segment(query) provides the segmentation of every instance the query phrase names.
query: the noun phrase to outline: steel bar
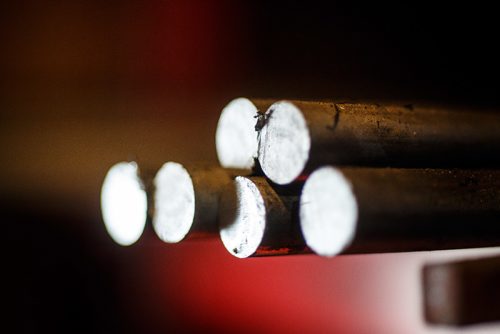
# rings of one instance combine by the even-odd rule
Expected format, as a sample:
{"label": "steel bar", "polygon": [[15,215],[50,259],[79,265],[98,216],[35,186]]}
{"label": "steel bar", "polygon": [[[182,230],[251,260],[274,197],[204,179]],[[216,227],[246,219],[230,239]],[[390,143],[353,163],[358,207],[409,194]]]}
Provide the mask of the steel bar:
{"label": "steel bar", "polygon": [[216,149],[219,161],[222,167],[228,168],[245,169],[253,169],[257,155],[257,149],[258,123],[262,116],[274,100],[237,98],[229,103],[222,111],[218,123],[216,133]]}
{"label": "steel bar", "polygon": [[296,196],[279,196],[263,177],[236,177],[233,183],[221,198],[220,217],[220,237],[227,250],[236,257],[243,258],[254,256],[263,256],[305,253],[309,252],[301,236],[297,216],[297,207],[298,201]]}
{"label": "steel bar", "polygon": [[427,322],[434,324],[462,325],[496,321],[500,320],[500,274],[500,256],[454,262],[426,265],[423,269],[422,276],[424,311]]}
{"label": "steel bar", "polygon": [[301,229],[308,246],[319,255],[332,256],[343,253],[372,253],[446,249],[474,247],[500,246],[500,171],[494,170],[393,169],[389,168],[334,168],[326,165],[312,173],[305,183],[300,200],[300,219]]}
{"label": "steel bar", "polygon": [[141,177],[139,168],[135,162],[120,162],[110,168],[103,182],[101,193],[101,210],[104,223],[109,234],[115,242],[121,245],[126,246],[133,244],[139,239],[143,232],[148,216],[148,197],[145,183]]}
{"label": "steel bar", "polygon": [[408,167],[447,168],[466,167],[471,168],[500,166],[500,114],[481,110],[449,109],[415,105],[398,106],[373,104],[293,101],[281,101],[275,103],[266,111],[265,122],[260,132],[258,158],[263,171],[274,183],[283,184],[291,182],[302,174],[308,174],[316,168],[326,164],[389,167]]}
{"label": "steel bar", "polygon": [[188,237],[195,237],[218,233],[217,219],[219,199],[222,190],[231,182],[234,177],[246,171],[224,169],[219,167],[184,166],[175,162],[167,162],[160,169],[154,179],[154,201],[152,217],[154,230],[161,240],[170,243],[176,243]]}

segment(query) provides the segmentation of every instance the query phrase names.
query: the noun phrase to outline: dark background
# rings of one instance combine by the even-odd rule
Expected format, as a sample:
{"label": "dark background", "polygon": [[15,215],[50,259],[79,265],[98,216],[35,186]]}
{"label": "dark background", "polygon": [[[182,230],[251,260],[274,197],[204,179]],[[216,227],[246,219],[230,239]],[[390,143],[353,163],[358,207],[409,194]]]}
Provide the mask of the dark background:
{"label": "dark background", "polygon": [[234,97],[245,96],[284,98],[339,98],[438,103],[498,108],[498,11],[479,2],[462,4],[359,2],[302,3],[259,1],[81,1],[3,1],[0,5],[0,157],[0,201],[4,264],[2,272],[8,312],[3,326],[21,332],[134,332],[231,331],[376,333],[433,332],[423,323],[420,307],[419,272],[421,262],[476,253],[450,252],[386,255],[348,256],[325,260],[312,256],[239,260],[228,255],[218,239],[163,245],[149,228],[138,243],[126,248],[115,245],[106,234],[100,217],[99,200],[100,185],[108,168],[114,163],[132,158],[153,169],[170,160],[183,162],[206,161],[216,163],[214,131],[221,108]]}

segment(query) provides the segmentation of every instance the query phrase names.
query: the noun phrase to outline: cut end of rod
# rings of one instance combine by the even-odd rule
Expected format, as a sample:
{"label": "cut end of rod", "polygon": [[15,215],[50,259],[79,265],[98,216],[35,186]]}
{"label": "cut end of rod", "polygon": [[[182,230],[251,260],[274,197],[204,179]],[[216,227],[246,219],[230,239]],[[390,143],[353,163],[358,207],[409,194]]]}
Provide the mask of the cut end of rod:
{"label": "cut end of rod", "polygon": [[259,162],[266,176],[274,182],[281,185],[290,183],[296,179],[303,171],[309,158],[311,143],[310,136],[306,121],[302,113],[293,103],[286,101],[281,101],[273,104],[266,113],[266,124],[261,128],[258,156]]}
{"label": "cut end of rod", "polygon": [[257,134],[255,130],[256,119],[254,117],[257,113],[257,108],[249,99],[243,98],[237,98],[230,102],[223,110],[219,119],[216,131],[216,149],[219,161],[222,167],[228,168],[247,169],[253,168],[254,164],[254,159],[257,154]]}
{"label": "cut end of rod", "polygon": [[264,200],[258,188],[250,179],[238,176],[234,181],[234,188],[224,194],[221,202],[220,225],[220,236],[224,245],[229,252],[236,257],[241,258],[246,258],[255,253],[263,238],[266,221],[266,212]]}
{"label": "cut end of rod", "polygon": [[120,245],[127,246],[136,242],[142,234],[147,220],[147,197],[146,192],[138,174],[138,167],[136,163],[132,162],[122,162],[113,166],[108,172],[103,183],[101,193],[101,207],[102,215],[107,231],[114,241]]}
{"label": "cut end of rod", "polygon": [[326,166],[314,171],[307,180],[304,186],[300,200],[300,220],[302,232],[307,245],[318,255],[330,257],[339,254],[352,242],[357,224],[358,210],[357,202],[349,182],[340,171],[330,166]]}
{"label": "cut end of rod", "polygon": [[153,226],[156,233],[161,240],[168,243],[177,243],[184,239],[190,230],[193,223],[195,210],[195,197],[193,183],[191,178],[188,172],[181,164],[173,162],[166,162],[157,173],[154,180],[155,191],[154,200],[154,205]]}

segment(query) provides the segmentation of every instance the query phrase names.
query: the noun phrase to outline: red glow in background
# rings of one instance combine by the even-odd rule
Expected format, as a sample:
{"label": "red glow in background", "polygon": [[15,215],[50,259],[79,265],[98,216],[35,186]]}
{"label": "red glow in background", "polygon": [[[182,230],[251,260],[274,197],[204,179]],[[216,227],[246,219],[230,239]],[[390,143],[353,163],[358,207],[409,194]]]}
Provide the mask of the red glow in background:
{"label": "red glow in background", "polygon": [[[217,163],[214,142],[215,125],[223,105],[238,96],[318,98],[359,98],[389,100],[428,100],[440,102],[494,104],[498,95],[488,79],[497,73],[497,54],[489,47],[494,30],[484,18],[488,9],[468,8],[443,22],[444,9],[419,4],[410,10],[397,5],[332,3],[327,7],[307,2],[299,5],[261,2],[211,1],[128,1],[117,2],[81,1],[64,2],[8,1],[0,4],[2,92],[0,102],[0,152],[3,159],[0,176],[3,225],[7,230],[8,304],[13,315],[6,318],[21,332],[179,332],[396,333],[456,333],[459,329],[431,327],[424,323],[421,308],[420,268],[424,262],[489,253],[498,250],[347,256],[325,259],[310,255],[239,260],[227,253],[218,238],[168,245],[159,241],[149,228],[137,244],[127,248],[116,246],[106,234],[99,212],[99,190],[107,169],[116,162],[132,158],[156,168],[166,161]],[[498,324],[467,328],[468,333],[498,332]]]}

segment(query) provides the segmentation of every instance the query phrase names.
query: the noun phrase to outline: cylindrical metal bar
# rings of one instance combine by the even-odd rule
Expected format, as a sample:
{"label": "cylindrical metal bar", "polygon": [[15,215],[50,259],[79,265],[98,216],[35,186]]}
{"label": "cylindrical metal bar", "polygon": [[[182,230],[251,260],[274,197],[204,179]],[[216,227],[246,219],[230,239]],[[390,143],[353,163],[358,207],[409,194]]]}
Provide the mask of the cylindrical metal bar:
{"label": "cylindrical metal bar", "polygon": [[225,169],[218,167],[187,167],[175,162],[167,162],[159,170],[154,180],[154,208],[152,216],[154,230],[161,240],[170,243],[178,243],[188,235],[194,237],[210,234],[217,234],[218,230],[217,221],[219,198],[221,192],[239,171]]}
{"label": "cylindrical metal bar", "polygon": [[274,183],[283,184],[291,182],[303,173],[307,173],[324,164],[370,166],[451,168],[460,167],[488,167],[500,165],[500,117],[498,113],[476,110],[451,110],[413,105],[402,106],[354,103],[340,103],[293,101],[281,101],[273,104],[266,112],[265,123],[261,130],[258,157],[262,170]]}
{"label": "cylindrical metal bar", "polygon": [[141,179],[139,169],[135,162],[120,162],[111,167],[106,176],[103,183],[101,193],[101,210],[104,223],[109,234],[116,243],[125,246],[135,243],[141,236],[145,227],[148,216],[148,197],[146,189],[145,182]]}
{"label": "cylindrical metal bar", "polygon": [[263,177],[236,177],[233,183],[221,198],[220,216],[219,220],[220,228],[220,236],[226,249],[233,255],[240,258],[245,258],[251,256],[262,256],[295,254],[309,252],[300,233],[297,217],[297,207],[298,201],[296,196],[279,196]]}
{"label": "cylindrical metal bar", "polygon": [[475,247],[500,246],[500,170],[446,170],[424,169],[358,168],[335,168],[327,166],[319,169],[312,173],[305,183],[300,200],[300,222],[303,235],[309,247],[319,255],[332,256],[342,253],[365,253],[411,251]]}
{"label": "cylindrical metal bar", "polygon": [[427,321],[434,324],[462,325],[495,321],[500,321],[500,256],[438,264],[426,265],[423,270],[423,275],[422,279],[423,287],[424,314]]}
{"label": "cylindrical metal bar", "polygon": [[238,98],[231,101],[222,111],[218,123],[216,133],[216,149],[219,161],[222,167],[228,168],[245,169],[253,169],[257,155],[258,132],[255,130],[258,125],[259,115],[263,114],[275,100],[257,99]]}

